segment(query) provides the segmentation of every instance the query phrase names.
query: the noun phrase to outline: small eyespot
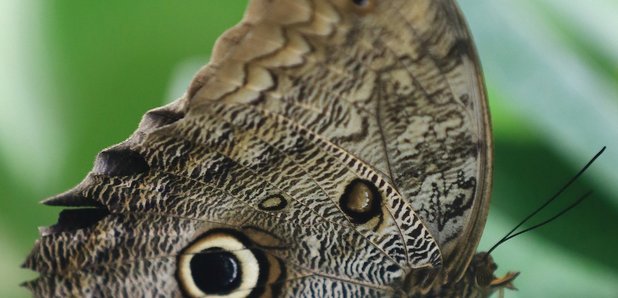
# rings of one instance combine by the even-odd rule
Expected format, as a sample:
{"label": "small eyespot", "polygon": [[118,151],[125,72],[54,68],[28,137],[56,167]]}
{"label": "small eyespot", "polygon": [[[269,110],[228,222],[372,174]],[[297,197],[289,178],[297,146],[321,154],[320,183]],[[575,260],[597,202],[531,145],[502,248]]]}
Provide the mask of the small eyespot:
{"label": "small eyespot", "polygon": [[356,5],[360,7],[365,7],[369,4],[369,0],[352,0],[352,2]]}
{"label": "small eyespot", "polygon": [[286,207],[288,203],[286,199],[282,196],[280,194],[276,194],[268,197],[263,200],[258,204],[258,208],[261,210],[266,211],[278,211],[282,210]]}
{"label": "small eyespot", "polygon": [[356,179],[347,185],[339,201],[340,208],[351,220],[354,224],[363,224],[376,217],[381,215],[381,210],[382,198],[380,193],[376,186],[371,181],[360,179]]}

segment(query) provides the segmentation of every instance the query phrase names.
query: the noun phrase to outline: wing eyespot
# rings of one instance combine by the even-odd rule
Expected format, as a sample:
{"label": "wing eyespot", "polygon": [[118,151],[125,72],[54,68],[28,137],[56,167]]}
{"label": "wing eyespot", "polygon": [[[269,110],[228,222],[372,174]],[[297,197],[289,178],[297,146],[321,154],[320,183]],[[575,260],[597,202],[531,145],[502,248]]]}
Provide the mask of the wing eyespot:
{"label": "wing eyespot", "polygon": [[279,261],[270,256],[266,255],[264,251],[242,232],[230,229],[213,229],[203,234],[181,251],[177,260],[177,269],[176,276],[183,294],[188,297],[256,297],[268,290],[272,292],[277,285],[271,285],[284,274],[273,276],[273,272],[284,272]]}
{"label": "wing eyespot", "polygon": [[282,195],[278,194],[267,197],[258,204],[258,208],[263,211],[269,211],[271,212],[276,211],[280,211],[286,208],[288,204],[288,202]]}
{"label": "wing eyespot", "polygon": [[365,224],[370,220],[381,215],[382,213],[382,197],[376,186],[371,181],[360,179],[355,179],[347,185],[339,201],[340,208],[350,219],[355,224]]}
{"label": "wing eyespot", "polygon": [[226,294],[238,288],[241,282],[242,270],[239,258],[232,252],[227,251],[220,247],[214,247],[203,250],[194,255],[189,262],[192,278],[198,288],[207,294]]}

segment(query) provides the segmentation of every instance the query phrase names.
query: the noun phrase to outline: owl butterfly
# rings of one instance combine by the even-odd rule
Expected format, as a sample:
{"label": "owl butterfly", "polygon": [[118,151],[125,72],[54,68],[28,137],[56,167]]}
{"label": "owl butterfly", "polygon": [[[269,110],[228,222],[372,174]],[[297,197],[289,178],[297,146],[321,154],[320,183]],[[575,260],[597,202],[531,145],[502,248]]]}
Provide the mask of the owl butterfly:
{"label": "owl butterfly", "polygon": [[513,273],[497,279],[492,272],[497,268],[489,255],[475,252],[487,217],[491,182],[492,145],[488,107],[477,56],[462,15],[453,0],[252,0],[242,22],[223,35],[216,44],[210,63],[198,72],[184,96],[171,104],[147,112],[132,137],[99,153],[92,171],[74,189],[45,201],[47,205],[74,207],[61,212],[57,224],[43,230],[24,266],[42,274],[26,285],[36,296],[155,297],[299,297],[361,297],[370,296],[421,297],[487,297],[496,291],[512,287]]}

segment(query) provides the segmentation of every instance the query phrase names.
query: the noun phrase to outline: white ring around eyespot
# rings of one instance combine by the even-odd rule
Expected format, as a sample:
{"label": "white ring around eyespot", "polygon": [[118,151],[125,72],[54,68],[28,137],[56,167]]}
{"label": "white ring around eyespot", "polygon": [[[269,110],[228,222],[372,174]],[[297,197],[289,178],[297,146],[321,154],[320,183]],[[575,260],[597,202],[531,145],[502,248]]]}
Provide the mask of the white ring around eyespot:
{"label": "white ring around eyespot", "polygon": [[[224,233],[214,233],[203,238],[186,249],[180,258],[177,265],[179,269],[179,279],[186,292],[192,297],[235,298],[246,297],[253,289],[257,284],[259,276],[259,265],[258,261],[251,251],[244,246],[239,240],[232,236]],[[232,253],[237,258],[240,265],[242,275],[240,284],[237,290],[225,295],[207,295],[198,288],[193,279],[191,272],[190,261],[195,254],[207,249],[217,247],[221,248],[225,251]]]}

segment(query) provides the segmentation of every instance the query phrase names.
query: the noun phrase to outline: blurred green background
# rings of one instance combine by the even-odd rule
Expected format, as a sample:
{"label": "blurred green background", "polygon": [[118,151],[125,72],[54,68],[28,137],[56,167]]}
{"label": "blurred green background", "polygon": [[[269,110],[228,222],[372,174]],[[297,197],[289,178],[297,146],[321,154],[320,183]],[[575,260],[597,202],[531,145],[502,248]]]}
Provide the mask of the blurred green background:
{"label": "blurred green background", "polygon": [[[459,0],[478,45],[489,89],[495,136],[495,185],[490,216],[479,250],[487,249],[514,225],[555,191],[605,144],[609,150],[576,185],[537,220],[547,218],[589,189],[596,191],[592,198],[554,224],[510,241],[493,253],[501,274],[510,269],[523,272],[516,283],[520,291],[507,293],[506,297],[618,297],[618,116],[618,2],[613,0],[570,1],[556,0]],[[181,3],[161,0],[141,1],[64,1],[2,0],[0,7],[0,297],[23,297],[29,294],[17,284],[35,276],[32,272],[18,268],[37,237],[36,227],[54,224],[59,210],[37,204],[41,199],[61,192],[77,184],[90,169],[95,155],[100,149],[119,142],[131,134],[145,111],[180,96],[197,69],[206,62],[215,37],[240,19],[247,1],[220,1],[186,0]]]}

